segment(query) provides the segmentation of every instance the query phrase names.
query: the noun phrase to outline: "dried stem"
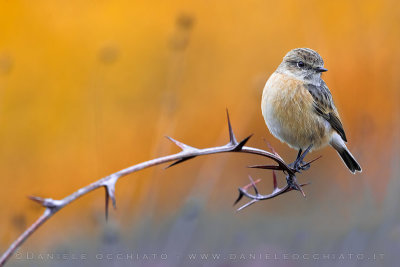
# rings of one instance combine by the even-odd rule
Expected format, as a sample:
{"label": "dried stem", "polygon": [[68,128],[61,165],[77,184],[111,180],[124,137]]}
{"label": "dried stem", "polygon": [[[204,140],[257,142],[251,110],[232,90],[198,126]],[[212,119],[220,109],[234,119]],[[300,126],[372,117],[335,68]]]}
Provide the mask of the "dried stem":
{"label": "dried stem", "polygon": [[[237,141],[233,132],[228,113],[227,112],[229,134],[230,140],[226,145],[208,148],[200,149],[189,146],[170,137],[167,138],[181,148],[182,152],[154,159],[137,164],[105,177],[92,183],[87,186],[80,189],[60,200],[55,200],[48,198],[35,197],[31,196],[30,199],[45,207],[44,213],[24,232],[13,242],[0,258],[0,266],[4,265],[18,248],[22,245],[27,238],[32,234],[46,221],[50,218],[58,211],[82,196],[98,188],[103,187],[105,188],[106,205],[105,209],[106,219],[108,215],[108,205],[110,198],[114,208],[116,208],[115,189],[115,185],[120,178],[127,175],[140,170],[165,163],[172,162],[167,168],[168,168],[198,156],[221,153],[234,152],[238,152],[259,155],[271,159],[277,163],[277,165],[273,165],[253,166],[253,167],[283,171],[286,175],[287,185],[282,188],[278,188],[275,173],[273,173],[274,185],[274,189],[272,193],[268,195],[260,195],[254,183],[250,176],[251,185],[239,189],[239,196],[235,204],[244,196],[252,200],[237,210],[240,210],[258,201],[272,198],[293,190],[298,190],[304,195],[302,188],[305,184],[297,184],[295,173],[299,171],[292,168],[284,162],[282,158],[274,151],[271,153],[267,151],[256,148],[244,146],[251,136],[251,135],[239,142]],[[247,190],[251,186],[255,191],[255,195],[248,193]]]}

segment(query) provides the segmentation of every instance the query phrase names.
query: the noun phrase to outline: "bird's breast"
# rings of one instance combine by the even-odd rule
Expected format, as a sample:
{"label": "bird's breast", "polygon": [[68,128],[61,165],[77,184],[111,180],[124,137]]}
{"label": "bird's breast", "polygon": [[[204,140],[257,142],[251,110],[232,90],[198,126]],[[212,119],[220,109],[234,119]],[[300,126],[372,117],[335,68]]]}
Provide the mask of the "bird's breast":
{"label": "bird's breast", "polygon": [[282,141],[288,143],[291,147],[298,148],[306,148],[312,143],[315,148],[320,146],[325,142],[324,138],[326,134],[326,125],[323,119],[314,112],[312,96],[304,86],[302,81],[281,73],[273,73],[265,85],[262,100],[262,112],[268,128],[273,135]]}

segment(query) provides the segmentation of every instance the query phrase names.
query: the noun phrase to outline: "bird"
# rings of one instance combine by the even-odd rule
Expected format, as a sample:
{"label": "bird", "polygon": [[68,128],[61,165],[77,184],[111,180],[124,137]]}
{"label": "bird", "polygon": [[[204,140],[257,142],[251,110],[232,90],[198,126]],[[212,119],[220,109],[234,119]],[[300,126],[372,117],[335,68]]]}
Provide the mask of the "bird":
{"label": "bird", "polygon": [[316,52],[309,48],[297,48],[290,51],[284,56],[282,61],[275,71],[268,79],[263,90],[261,105],[262,113],[266,124],[271,134],[294,149],[298,149],[298,156],[291,166],[298,170],[305,166],[302,161],[306,153],[310,151],[320,149],[324,147],[328,144],[335,149],[351,173],[362,172],[362,168],[346,146],[347,138],[336,107],[335,107],[331,93],[325,82],[320,75],[328,70],[324,66],[324,62],[321,56]]}

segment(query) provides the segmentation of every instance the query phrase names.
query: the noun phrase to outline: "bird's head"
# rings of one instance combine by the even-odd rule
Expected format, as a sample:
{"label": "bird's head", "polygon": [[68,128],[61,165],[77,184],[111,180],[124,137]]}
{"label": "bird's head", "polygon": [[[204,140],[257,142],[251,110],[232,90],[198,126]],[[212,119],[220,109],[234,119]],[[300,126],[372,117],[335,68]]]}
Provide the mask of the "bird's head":
{"label": "bird's head", "polygon": [[296,48],[287,53],[283,59],[282,63],[278,67],[277,71],[285,74],[293,76],[298,79],[312,82],[320,79],[321,73],[327,71],[324,67],[324,62],[322,58],[318,53],[311,49],[307,48]]}

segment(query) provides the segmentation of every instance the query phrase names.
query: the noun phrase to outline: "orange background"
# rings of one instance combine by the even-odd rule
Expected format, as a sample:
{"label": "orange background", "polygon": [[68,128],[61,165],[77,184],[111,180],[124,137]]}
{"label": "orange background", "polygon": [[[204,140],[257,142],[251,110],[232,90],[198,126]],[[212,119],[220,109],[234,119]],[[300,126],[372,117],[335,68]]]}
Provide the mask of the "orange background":
{"label": "orange background", "polygon": [[[62,210],[29,239],[22,249],[45,251],[56,248],[95,250],[110,235],[116,236],[115,246],[152,250],[166,249],[175,253],[193,250],[228,248],[239,251],[273,247],[281,251],[311,250],[345,251],[386,252],[386,262],[394,260],[400,237],[399,188],[399,108],[397,104],[400,98],[400,7],[398,1],[170,1],[0,1],[0,183],[0,247],[2,251],[44,211],[25,197],[31,195],[60,199],[99,178],[136,163],[179,151],[163,137],[168,135],[195,147],[209,147],[223,144],[228,141],[225,112],[228,107],[237,138],[255,133],[248,145],[267,149],[262,138],[267,139],[287,162],[293,160],[296,153],[270,135],[261,116],[260,103],[264,83],[290,49],[308,46],[321,54],[329,71],[322,76],[331,90],[342,118],[351,150],[363,167],[363,174],[351,175],[331,147],[312,153],[310,157],[324,155],[309,171],[299,176],[299,180],[313,182],[306,188],[307,200],[294,192],[273,200],[261,202],[238,214],[231,205],[236,196],[238,187],[246,184],[249,173],[256,178],[264,178],[259,188],[264,194],[270,191],[270,172],[245,169],[248,164],[264,163],[263,159],[246,155],[214,155],[196,159],[167,170],[157,167],[123,178],[117,185],[117,208],[106,225],[103,213],[103,190],[94,192]],[[368,247],[362,246],[370,237],[379,241]],[[239,245],[232,241],[238,234],[243,240]]]}

